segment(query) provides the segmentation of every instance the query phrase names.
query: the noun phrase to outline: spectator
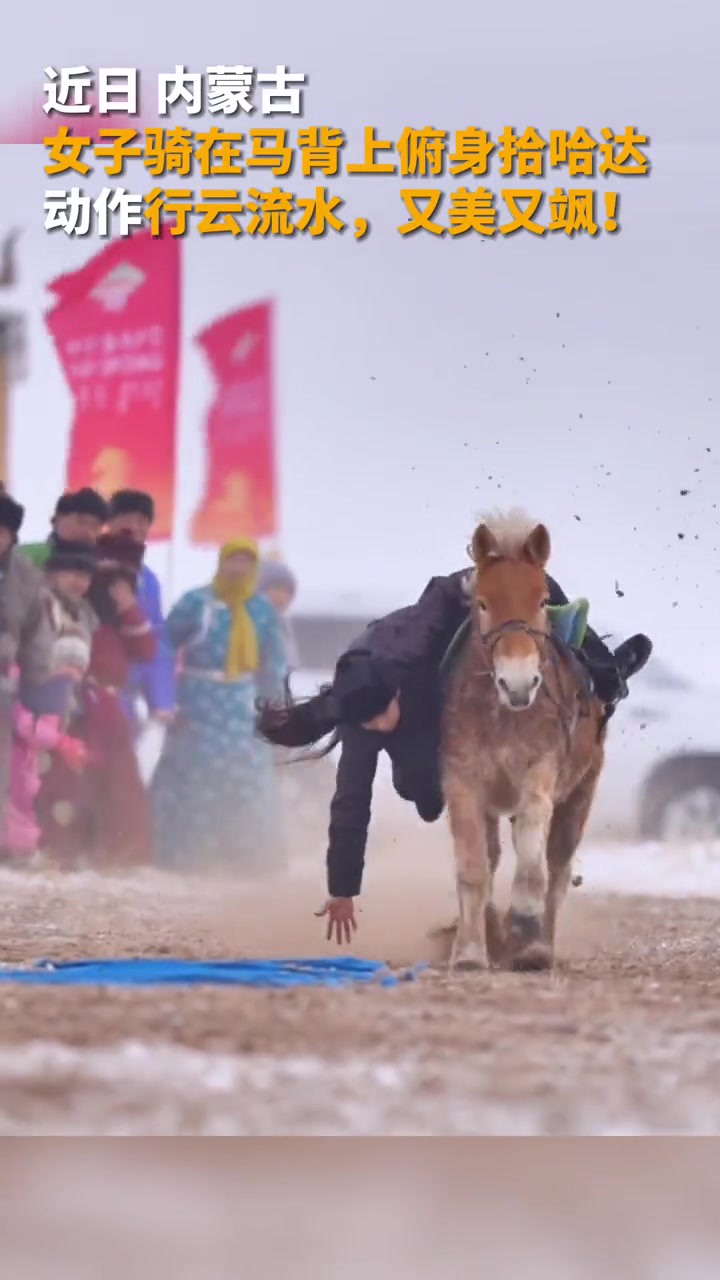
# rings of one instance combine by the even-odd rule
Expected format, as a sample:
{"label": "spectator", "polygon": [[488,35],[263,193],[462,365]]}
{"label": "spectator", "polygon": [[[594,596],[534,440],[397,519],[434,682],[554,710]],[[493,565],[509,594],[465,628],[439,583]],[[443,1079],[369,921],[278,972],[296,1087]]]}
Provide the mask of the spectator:
{"label": "spectator", "polygon": [[1,488],[0,493],[0,812],[3,812],[8,793],[16,699],[22,700],[27,691],[48,681],[52,674],[52,651],[54,638],[48,593],[39,570],[18,550],[17,539],[24,517],[24,508]]}
{"label": "spectator", "polygon": [[217,573],[211,585],[185,593],[171,611],[167,621],[168,638],[182,656],[178,719],[169,729],[150,789],[154,823],[156,860],[168,868],[236,867],[241,870],[266,869],[282,861],[274,763],[266,744],[254,734],[255,700],[265,690],[272,689],[276,698],[282,694],[287,667],[280,621],[270,602],[257,592],[258,550],[253,540],[240,540],[226,544],[221,551]]}
{"label": "spectator", "polygon": [[[149,715],[166,724],[172,720],[176,704],[175,655],[167,640],[159,579],[147,565],[142,564],[138,580],[138,602],[153,628],[157,641],[157,652],[150,662],[132,665],[122,704],[132,722],[137,726],[136,702],[140,698],[145,702]],[[154,501],[148,493],[132,490],[120,490],[111,499],[108,517],[109,531],[116,534],[127,534],[143,547],[155,517]]]}
{"label": "spectator", "polygon": [[46,582],[52,595],[56,637],[53,652],[54,675],[68,680],[68,701],[67,714],[70,718],[78,709],[79,686],[89,667],[93,637],[98,625],[98,619],[87,598],[97,569],[98,559],[97,547],[81,542],[74,542],[56,538],[44,566]]}
{"label": "spectator", "polygon": [[44,567],[55,541],[95,545],[108,516],[108,507],[101,495],[91,488],[82,488],[78,491],[64,493],[58,500],[51,523],[51,533],[45,542],[24,545],[20,550],[39,567]]}
{"label": "spectator", "polygon": [[299,657],[294,633],[288,613],[297,593],[297,582],[291,571],[280,560],[269,559],[261,563],[258,582],[258,591],[263,594],[270,600],[277,612],[282,625],[286,647],[287,663],[290,670],[296,670],[299,665]]}
{"label": "spectator", "polygon": [[13,719],[13,737],[9,787],[4,808],[2,828],[2,847],[9,860],[28,865],[38,850],[42,829],[36,810],[36,804],[42,783],[42,772],[55,761],[75,776],[85,763],[85,750],[81,742],[63,732],[63,714],[66,697],[64,682],[52,679],[33,690],[33,695],[15,703]]}
{"label": "spectator", "polygon": [[61,743],[40,761],[40,778],[36,807],[43,851],[62,864],[69,865],[74,859],[76,830],[66,819],[69,814],[82,808],[82,793],[88,782],[82,773],[87,754],[80,732],[83,710],[83,681],[89,668],[94,634],[99,622],[87,598],[97,564],[97,550],[87,543],[66,541],[56,538],[45,566],[46,580],[52,594],[56,636],[53,652],[54,684],[62,688],[62,697],[57,708],[62,718],[58,730],[69,737],[69,742]]}
{"label": "spectator", "polygon": [[99,622],[93,634],[89,666],[82,690],[82,707],[72,729],[86,745],[88,758],[82,785],[49,797],[50,846],[61,844],[94,865],[124,868],[148,862],[151,850],[151,828],[149,808],[133,745],[131,729],[119,698],[127,683],[131,661],[150,662],[156,650],[156,638],[138,603],[135,591],[144,547],[130,538],[104,534],[97,542],[98,564],[87,598]]}

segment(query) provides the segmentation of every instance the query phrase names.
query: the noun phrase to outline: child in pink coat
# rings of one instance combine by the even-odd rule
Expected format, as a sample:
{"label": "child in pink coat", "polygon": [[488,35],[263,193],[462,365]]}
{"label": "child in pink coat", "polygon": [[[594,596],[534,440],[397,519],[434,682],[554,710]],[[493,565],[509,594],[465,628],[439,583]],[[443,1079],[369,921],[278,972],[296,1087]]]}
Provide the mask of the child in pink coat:
{"label": "child in pink coat", "polygon": [[53,761],[80,775],[87,761],[87,750],[84,743],[68,731],[77,712],[78,692],[89,663],[93,632],[97,619],[85,599],[94,573],[96,558],[93,548],[84,543],[73,543],[56,536],[45,564],[46,580],[52,594],[48,600],[55,637],[53,656],[54,677],[43,685],[19,689],[13,713],[13,744],[7,802],[0,826],[0,847],[16,863],[27,863],[43,841],[42,827],[37,818],[36,802],[46,775],[51,775]]}
{"label": "child in pink coat", "polygon": [[[62,717],[57,711],[35,714],[18,701],[14,707],[13,742],[8,793],[6,799],[3,827],[0,843],[6,854],[15,859],[29,858],[37,852],[41,833],[35,814],[35,799],[40,788],[42,769],[50,753],[57,752],[71,768],[80,770],[85,762],[84,744],[62,732]],[[51,700],[54,692],[49,690]],[[67,697],[63,689],[62,698]]]}

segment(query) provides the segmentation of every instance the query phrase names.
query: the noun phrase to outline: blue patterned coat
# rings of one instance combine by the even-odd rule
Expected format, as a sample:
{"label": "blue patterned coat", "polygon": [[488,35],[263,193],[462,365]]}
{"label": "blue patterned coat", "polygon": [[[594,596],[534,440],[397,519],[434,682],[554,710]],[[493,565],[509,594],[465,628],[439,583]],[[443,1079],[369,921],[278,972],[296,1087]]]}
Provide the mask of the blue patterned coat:
{"label": "blue patterned coat", "polygon": [[254,734],[255,700],[259,696],[280,697],[288,667],[282,625],[271,603],[258,594],[247,605],[258,634],[261,662],[259,672],[232,682],[225,680],[224,671],[232,624],[231,610],[208,587],[187,592],[169,613],[166,624],[167,640],[180,655],[181,667],[177,689],[178,718],[168,732],[150,790],[154,821],[156,859],[160,865],[185,869],[216,866],[251,871],[277,865],[284,860],[279,821],[275,769],[271,747]]}

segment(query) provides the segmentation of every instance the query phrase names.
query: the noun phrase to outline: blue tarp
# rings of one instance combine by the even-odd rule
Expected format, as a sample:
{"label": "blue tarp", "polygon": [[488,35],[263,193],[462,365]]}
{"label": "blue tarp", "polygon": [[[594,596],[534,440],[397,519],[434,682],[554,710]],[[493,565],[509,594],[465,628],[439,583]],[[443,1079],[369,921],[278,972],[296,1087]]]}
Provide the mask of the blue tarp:
{"label": "blue tarp", "polygon": [[0,981],[33,985],[91,985],[114,986],[188,985],[232,985],[277,988],[300,986],[344,987],[360,983],[393,986],[413,978],[418,969],[408,970],[401,974],[392,973],[383,963],[347,957],[338,958],[265,960],[204,961],[158,958],[102,959],[54,963],[46,960],[31,969],[0,969]]}

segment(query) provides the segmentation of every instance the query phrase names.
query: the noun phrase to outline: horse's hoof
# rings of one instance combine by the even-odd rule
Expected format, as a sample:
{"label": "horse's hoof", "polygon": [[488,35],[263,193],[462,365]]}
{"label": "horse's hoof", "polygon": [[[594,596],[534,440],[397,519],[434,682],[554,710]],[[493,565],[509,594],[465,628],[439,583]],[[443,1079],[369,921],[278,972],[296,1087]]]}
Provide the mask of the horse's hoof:
{"label": "horse's hoof", "polygon": [[534,972],[547,971],[553,967],[553,955],[552,950],[545,942],[535,941],[522,948],[513,955],[511,961],[511,969],[516,972]]}
{"label": "horse's hoof", "polygon": [[522,913],[511,908],[507,913],[506,922],[507,939],[511,946],[522,948],[541,940],[543,927],[541,917],[527,913]]}
{"label": "horse's hoof", "polygon": [[450,959],[450,968],[456,971],[475,972],[488,969],[488,961],[483,947],[478,942],[469,942],[461,945],[454,947]]}

